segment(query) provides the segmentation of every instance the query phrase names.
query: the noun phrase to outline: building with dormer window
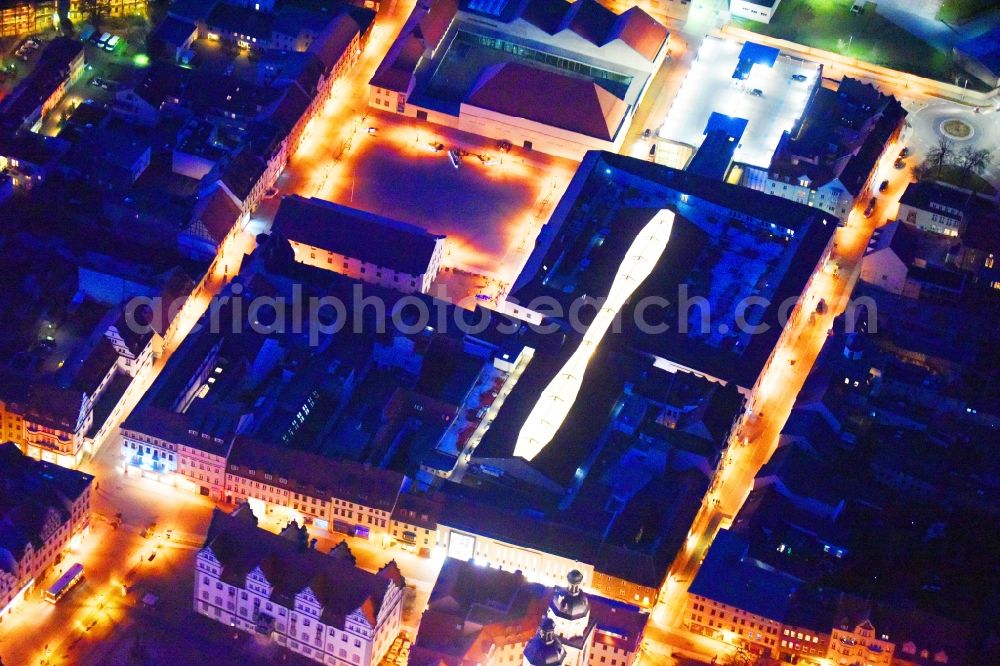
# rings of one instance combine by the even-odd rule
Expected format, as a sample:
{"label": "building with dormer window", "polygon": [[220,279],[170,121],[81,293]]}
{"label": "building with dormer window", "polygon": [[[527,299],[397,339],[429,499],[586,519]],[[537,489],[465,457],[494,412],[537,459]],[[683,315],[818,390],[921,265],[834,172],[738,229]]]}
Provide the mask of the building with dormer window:
{"label": "building with dormer window", "polygon": [[91,486],[94,476],[62,468],[52,463],[33,460],[21,453],[15,443],[0,444],[0,622],[19,605],[24,598],[58,561],[64,561],[68,550],[73,550],[89,531],[91,507]]}
{"label": "building with dormer window", "polygon": [[197,554],[193,610],[217,621],[273,641],[318,663],[336,666],[368,666],[379,663],[401,628],[404,581],[395,563],[391,562],[374,574],[356,568],[349,559],[322,553],[308,546],[308,534],[294,523],[277,535],[257,527],[257,520],[248,506],[243,506],[229,514],[215,509],[204,547]]}

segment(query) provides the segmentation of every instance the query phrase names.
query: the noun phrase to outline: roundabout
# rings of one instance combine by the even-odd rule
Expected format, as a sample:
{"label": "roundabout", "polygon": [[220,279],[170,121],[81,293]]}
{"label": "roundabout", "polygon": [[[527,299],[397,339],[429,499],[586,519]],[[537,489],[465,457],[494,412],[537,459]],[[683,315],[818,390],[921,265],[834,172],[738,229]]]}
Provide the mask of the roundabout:
{"label": "roundabout", "polygon": [[1000,153],[997,149],[1000,144],[1000,113],[993,109],[976,112],[969,108],[950,102],[941,101],[909,108],[905,142],[913,154],[911,166],[920,164],[941,139],[952,141],[956,149],[988,149],[995,152],[994,163],[982,176],[994,187],[1000,186]]}
{"label": "roundabout", "polygon": [[965,141],[970,139],[975,135],[975,130],[971,125],[960,119],[956,118],[951,118],[943,121],[940,125],[939,130],[942,135],[953,140]]}

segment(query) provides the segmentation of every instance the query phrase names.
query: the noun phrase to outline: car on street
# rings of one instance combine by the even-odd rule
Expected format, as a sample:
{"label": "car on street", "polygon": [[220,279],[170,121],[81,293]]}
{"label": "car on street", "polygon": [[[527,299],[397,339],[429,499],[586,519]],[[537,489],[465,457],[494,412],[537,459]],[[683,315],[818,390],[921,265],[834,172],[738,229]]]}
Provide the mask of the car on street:
{"label": "car on street", "polygon": [[910,151],[908,147],[903,147],[900,151],[898,155],[898,159],[904,159],[909,156]]}
{"label": "car on street", "polygon": [[802,74],[796,74],[791,76],[792,80],[798,81],[799,82],[803,82],[807,80],[806,76]]}
{"label": "car on street", "polygon": [[903,169],[905,166],[905,162],[903,158],[897,158],[894,163],[894,168],[899,169]]}
{"label": "car on street", "polygon": [[760,88],[755,88],[748,91],[750,95],[758,97],[762,97],[763,96],[763,92]]}
{"label": "car on street", "polygon": [[889,179],[884,179],[879,186],[879,192],[885,192],[889,187]]}
{"label": "car on street", "polygon": [[864,217],[869,218],[873,215],[876,205],[877,201],[877,197],[872,197],[869,201],[866,208],[864,212]]}

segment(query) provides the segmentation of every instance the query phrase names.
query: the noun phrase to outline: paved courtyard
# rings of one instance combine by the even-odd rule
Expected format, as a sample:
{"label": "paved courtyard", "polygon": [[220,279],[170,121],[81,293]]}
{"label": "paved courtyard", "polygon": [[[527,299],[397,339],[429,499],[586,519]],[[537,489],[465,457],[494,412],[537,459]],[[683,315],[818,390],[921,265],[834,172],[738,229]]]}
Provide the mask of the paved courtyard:
{"label": "paved courtyard", "polygon": [[[281,194],[295,193],[325,199],[407,222],[448,237],[445,267],[480,276],[508,283],[518,273],[539,231],[570,180],[576,164],[541,154],[521,151],[499,152],[496,142],[452,129],[365,108],[345,127],[311,129],[306,144],[277,183]],[[446,270],[441,279],[457,278],[449,288],[449,298],[456,301],[469,289],[458,273],[451,277]],[[280,200],[268,200],[255,217],[264,220],[271,220]],[[466,152],[456,169],[447,152],[454,148]]]}

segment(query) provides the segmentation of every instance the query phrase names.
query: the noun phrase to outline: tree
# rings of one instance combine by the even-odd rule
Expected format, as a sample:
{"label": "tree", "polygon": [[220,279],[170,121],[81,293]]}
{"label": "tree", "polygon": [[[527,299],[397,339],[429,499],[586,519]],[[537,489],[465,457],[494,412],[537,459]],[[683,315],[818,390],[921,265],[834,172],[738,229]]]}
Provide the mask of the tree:
{"label": "tree", "polygon": [[729,657],[726,663],[729,666],[756,666],[758,659],[758,655],[752,653],[744,647],[739,647],[735,653]]}
{"label": "tree", "polygon": [[960,170],[962,183],[967,186],[971,180],[973,175],[979,176],[993,163],[993,155],[991,149],[977,149],[969,145],[961,151],[957,158],[957,165]]}
{"label": "tree", "polygon": [[939,176],[944,166],[951,164],[955,156],[955,149],[953,141],[944,137],[940,137],[937,144],[927,153],[927,162],[933,165],[935,174]]}

